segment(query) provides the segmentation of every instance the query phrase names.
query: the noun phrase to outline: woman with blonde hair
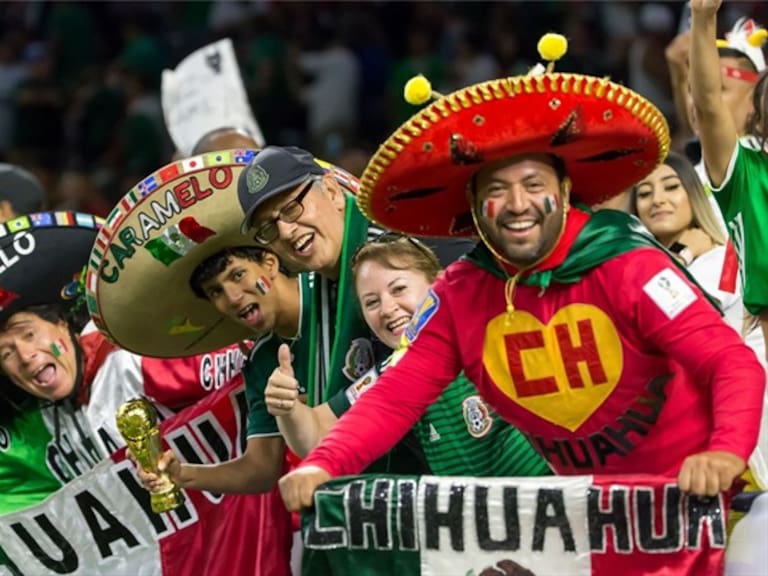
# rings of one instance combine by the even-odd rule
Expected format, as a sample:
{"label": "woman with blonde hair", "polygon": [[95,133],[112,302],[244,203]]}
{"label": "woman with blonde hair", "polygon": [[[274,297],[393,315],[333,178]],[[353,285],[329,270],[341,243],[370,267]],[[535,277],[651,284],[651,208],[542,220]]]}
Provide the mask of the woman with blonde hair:
{"label": "woman with blonde hair", "polygon": [[650,232],[682,262],[704,290],[719,301],[727,322],[739,332],[745,334],[744,310],[737,280],[738,261],[728,245],[727,240],[702,184],[690,162],[680,154],[670,153],[664,162],[634,187],[632,205],[637,215]]}
{"label": "woman with blonde hair", "polygon": [[[762,359],[765,346],[763,334],[758,327],[758,320],[746,312],[743,304],[740,283],[737,278],[739,265],[735,253],[729,245],[702,184],[690,162],[678,154],[670,153],[666,160],[634,187],[632,204],[637,215],[653,235],[684,263],[699,285],[720,303],[726,322],[741,334],[758,359]],[[768,486],[768,402],[764,409],[758,446],[750,459],[750,470],[761,488]]]}
{"label": "woman with blonde hair", "polygon": [[[499,418],[484,402],[475,388],[462,374],[454,381],[416,424],[414,431],[431,472],[438,475],[503,476],[538,476],[551,474],[548,466],[519,431]],[[382,344],[391,350],[397,348],[401,338],[413,338],[418,326],[412,326],[411,318],[417,311],[422,314],[431,307],[437,307],[431,288],[441,271],[440,264],[432,251],[418,240],[395,233],[386,233],[360,247],[352,258],[352,271],[355,289],[365,321]],[[378,364],[360,379],[322,405],[311,408],[298,401],[298,386],[292,375],[290,352],[284,345],[278,354],[281,367],[270,377],[265,392],[268,411],[277,417],[278,425],[287,443],[297,454],[304,456],[319,443],[337,420],[368,389],[374,385],[380,373],[397,360],[397,352]]]}

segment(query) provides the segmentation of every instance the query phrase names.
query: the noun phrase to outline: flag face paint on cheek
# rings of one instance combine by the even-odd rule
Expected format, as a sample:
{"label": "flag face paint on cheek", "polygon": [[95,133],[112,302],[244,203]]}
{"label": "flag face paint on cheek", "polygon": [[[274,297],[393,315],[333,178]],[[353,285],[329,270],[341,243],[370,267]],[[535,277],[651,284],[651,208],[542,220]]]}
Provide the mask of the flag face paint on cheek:
{"label": "flag face paint on cheek", "polygon": [[260,275],[256,283],[256,287],[264,296],[269,292],[271,288],[271,284],[266,276]]}
{"label": "flag face paint on cheek", "polygon": [[67,351],[67,347],[65,342],[61,339],[57,339],[55,342],[51,343],[50,348],[52,353],[54,357],[58,359],[61,355]]}
{"label": "flag face paint on cheek", "polygon": [[545,214],[550,214],[556,210],[558,205],[557,197],[553,195],[546,195],[543,200],[543,206]]}
{"label": "flag face paint on cheek", "polygon": [[483,201],[481,206],[482,216],[488,218],[494,218],[500,212],[504,202],[502,199],[496,198],[490,198]]}

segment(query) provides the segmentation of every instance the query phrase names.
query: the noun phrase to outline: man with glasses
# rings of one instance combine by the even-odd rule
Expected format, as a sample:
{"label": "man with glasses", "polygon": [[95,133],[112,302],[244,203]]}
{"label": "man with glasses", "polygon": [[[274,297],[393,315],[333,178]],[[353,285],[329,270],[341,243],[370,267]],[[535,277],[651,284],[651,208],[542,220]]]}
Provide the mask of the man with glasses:
{"label": "man with glasses", "polygon": [[320,369],[313,371],[322,380],[310,387],[315,393],[307,399],[312,406],[322,403],[337,391],[364,374],[374,364],[374,350],[369,330],[356,307],[346,306],[337,311],[337,302],[352,302],[354,298],[348,267],[343,265],[358,246],[379,234],[358,211],[353,196],[343,189],[337,178],[352,185],[354,179],[329,166],[327,170],[315,161],[311,154],[298,148],[269,146],[262,150],[242,173],[238,182],[238,198],[246,216],[240,229],[243,234],[253,234],[256,240],[276,253],[285,267],[292,272],[315,272],[309,311],[316,356],[298,361],[312,363]]}

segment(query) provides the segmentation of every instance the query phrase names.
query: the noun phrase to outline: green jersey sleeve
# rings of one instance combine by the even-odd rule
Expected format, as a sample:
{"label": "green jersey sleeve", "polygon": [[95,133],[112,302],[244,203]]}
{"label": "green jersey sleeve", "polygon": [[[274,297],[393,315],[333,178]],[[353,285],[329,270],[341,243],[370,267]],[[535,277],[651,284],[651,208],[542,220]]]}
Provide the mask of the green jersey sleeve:
{"label": "green jersey sleeve", "polygon": [[729,164],[725,179],[721,186],[712,190],[725,218],[729,233],[739,258],[740,273],[743,285],[743,300],[746,308],[754,315],[768,308],[768,252],[765,248],[768,244],[768,156],[753,139],[742,139],[737,146]]}
{"label": "green jersey sleeve", "polygon": [[265,401],[265,390],[268,379],[277,364],[277,352],[280,342],[278,337],[271,333],[257,341],[243,368],[248,409],[247,424],[247,437],[276,436],[280,434],[275,417],[268,413]]}

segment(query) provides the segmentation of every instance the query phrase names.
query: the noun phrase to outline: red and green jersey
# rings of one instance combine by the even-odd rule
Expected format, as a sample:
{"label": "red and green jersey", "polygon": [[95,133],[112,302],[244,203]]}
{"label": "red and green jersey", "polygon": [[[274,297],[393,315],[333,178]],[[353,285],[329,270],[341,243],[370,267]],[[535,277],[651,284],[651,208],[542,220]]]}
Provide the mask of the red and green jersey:
{"label": "red and green jersey", "polygon": [[755,447],[762,408],[765,374],[754,354],[725,322],[695,284],[624,215],[599,213],[590,216],[571,208],[562,241],[544,266],[517,283],[510,313],[504,296],[508,278],[482,246],[470,259],[453,264],[435,285],[405,333],[410,348],[344,416],[303,465],[318,465],[334,475],[356,474],[418,420],[462,370],[501,417],[521,429],[558,474],[621,473],[676,475],[686,456],[708,450],[724,450],[747,460]]}

